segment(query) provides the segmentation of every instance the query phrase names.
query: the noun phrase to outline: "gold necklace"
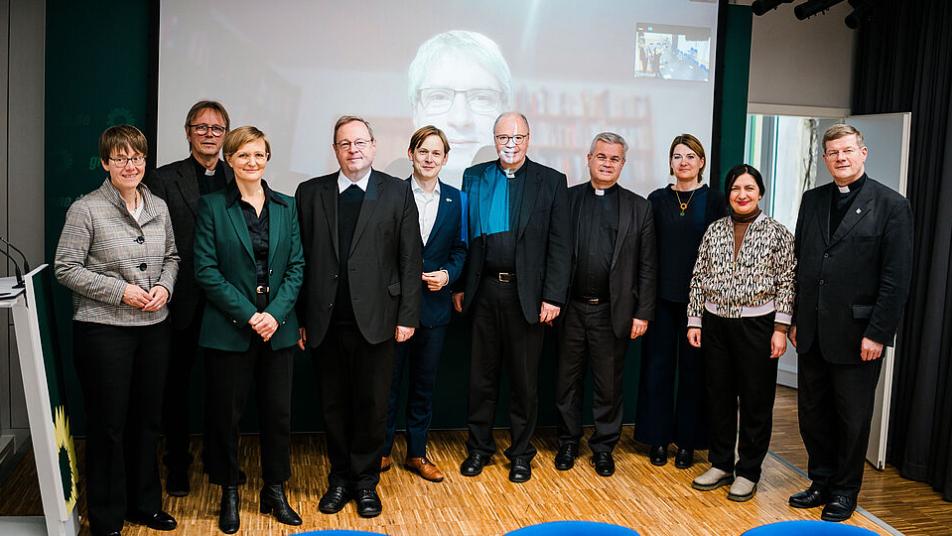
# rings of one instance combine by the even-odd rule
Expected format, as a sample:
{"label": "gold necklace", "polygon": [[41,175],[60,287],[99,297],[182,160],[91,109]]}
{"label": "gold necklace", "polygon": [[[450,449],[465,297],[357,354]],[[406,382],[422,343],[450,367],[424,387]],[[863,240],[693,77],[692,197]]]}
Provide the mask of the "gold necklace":
{"label": "gold necklace", "polygon": [[689,206],[697,189],[692,190],[688,200],[685,202],[682,201],[678,192],[676,189],[672,188],[672,190],[676,195],[680,210],[680,215],[681,217],[685,216],[685,213]]}

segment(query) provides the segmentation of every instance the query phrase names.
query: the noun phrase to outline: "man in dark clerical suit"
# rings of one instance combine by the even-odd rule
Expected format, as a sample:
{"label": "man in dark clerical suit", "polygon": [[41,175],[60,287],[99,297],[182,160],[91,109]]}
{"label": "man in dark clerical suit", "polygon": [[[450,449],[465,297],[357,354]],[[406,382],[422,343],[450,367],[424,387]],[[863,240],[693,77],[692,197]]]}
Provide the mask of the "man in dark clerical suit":
{"label": "man in dark clerical suit", "polygon": [[407,447],[405,467],[429,481],[439,482],[444,479],[443,473],[426,455],[427,435],[432,416],[432,396],[446,331],[450,318],[452,306],[449,286],[457,280],[462,272],[466,254],[465,217],[466,196],[440,180],[439,174],[447,160],[450,147],[445,134],[435,126],[427,125],[417,130],[411,138],[407,152],[413,168],[409,181],[419,214],[419,228],[423,246],[422,296],[420,326],[409,341],[397,345],[396,358],[388,405],[387,436],[380,468],[384,472],[391,467],[390,455],[395,434],[397,409],[404,366],[408,368],[409,381],[406,414],[406,439]]}
{"label": "man in dark clerical suit", "polygon": [[525,158],[530,139],[528,122],[521,113],[504,113],[495,121],[494,134],[498,160],[470,167],[464,172],[463,191],[468,196],[470,248],[461,292],[454,294],[454,306],[459,312],[472,312],[472,339],[468,413],[468,456],[461,466],[461,474],[475,477],[490,460],[496,448],[491,431],[498,397],[500,368],[506,366],[511,386],[510,419],[512,444],[504,453],[511,462],[509,480],[519,483],[531,479],[531,461],[536,452],[531,442],[537,418],[537,374],[544,333],[543,326],[554,321],[566,299],[571,259],[566,175]]}
{"label": "man in dark clerical suit", "polygon": [[800,430],[809,457],[808,474],[812,482],[810,488],[789,498],[790,505],[799,508],[824,506],[821,519],[840,522],[852,516],[862,480],[875,394],[885,345],[892,344],[910,288],[912,259],[912,223],[909,202],[899,194],[864,174],[868,150],[859,131],[848,124],[831,127],[824,135],[824,161],[835,182],[804,193],[796,226],[797,284],[794,324],[788,335],[798,350],[798,403]]}
{"label": "man in dark clerical suit", "polygon": [[554,462],[559,471],[573,468],[582,432],[582,403],[586,362],[592,373],[594,391],[593,408],[595,431],[588,441],[593,454],[591,461],[598,475],[611,476],[615,469],[612,451],[621,434],[624,360],[628,342],[643,335],[654,318],[657,265],[654,221],[651,206],[647,200],[617,184],[624,165],[628,146],[624,139],[615,133],[605,132],[595,135],[587,159],[591,181],[569,188],[573,245],[569,298],[559,319],[559,354],[556,390],[556,403],[559,419],[559,449]]}
{"label": "man in dark clerical suit", "polygon": [[163,426],[165,437],[165,451],[164,462],[167,468],[166,491],[171,496],[186,496],[190,490],[188,471],[191,461],[189,449],[189,399],[191,370],[199,354],[198,339],[205,301],[204,293],[195,281],[193,246],[199,196],[220,190],[233,179],[232,170],[219,157],[224,137],[230,126],[228,113],[222,105],[215,101],[199,101],[188,111],[184,129],[191,150],[188,158],[160,167],[146,177],[145,182],[152,192],[162,198],[169,208],[176,243],[181,259],[179,275],[173,292],[175,299],[169,302],[172,332],[169,366],[163,403]]}
{"label": "man in dark clerical suit", "polygon": [[394,358],[394,344],[409,340],[419,322],[422,263],[418,213],[411,188],[407,182],[371,169],[376,148],[372,131],[365,119],[344,115],[334,126],[334,149],[341,171],[301,183],[296,194],[306,265],[305,280],[298,302],[298,314],[301,319],[301,349],[310,349],[318,373],[330,462],[329,487],[318,505],[322,513],[336,513],[355,497],[359,516],[375,517],[383,510],[376,491],[386,430],[387,405]]}

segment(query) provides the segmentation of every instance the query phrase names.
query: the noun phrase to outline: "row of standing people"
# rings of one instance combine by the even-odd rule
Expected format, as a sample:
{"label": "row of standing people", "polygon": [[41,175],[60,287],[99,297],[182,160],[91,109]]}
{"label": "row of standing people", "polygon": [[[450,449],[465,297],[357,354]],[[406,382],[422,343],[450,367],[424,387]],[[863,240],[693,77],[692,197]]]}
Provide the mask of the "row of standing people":
{"label": "row of standing people", "polygon": [[[688,466],[704,443],[703,364],[686,331],[688,282],[705,228],[724,213],[722,197],[700,184],[705,162],[701,144],[689,134],[674,139],[669,154],[676,185],[652,193],[648,201],[616,185],[628,145],[610,132],[595,138],[589,154],[590,182],[565,191],[566,176],[528,160],[529,122],[520,114],[503,114],[493,127],[500,160],[468,169],[461,193],[437,179],[450,147],[438,129],[417,131],[407,152],[414,165],[414,179],[400,182],[371,169],[375,145],[369,123],[344,116],[333,131],[340,172],[301,184],[294,200],[272,191],[262,179],[271,150],[266,136],[250,126],[228,132],[227,112],[218,103],[203,101],[190,110],[185,129],[193,152],[189,159],[162,168],[147,182],[169,207],[137,185],[144,175],[145,140],[136,132],[110,129],[100,142],[100,157],[110,177],[97,192],[100,206],[90,209],[91,198],[72,206],[57,255],[57,274],[77,295],[76,332],[109,323],[132,341],[112,358],[135,355],[112,392],[134,400],[86,400],[88,414],[113,414],[90,431],[88,482],[91,526],[106,534],[126,518],[157,528],[175,527],[174,519],[162,512],[157,470],[148,447],[158,435],[157,393],[139,389],[148,377],[153,389],[171,355],[165,398],[167,490],[174,495],[188,494],[187,381],[197,345],[206,348],[206,472],[222,489],[220,528],[229,533],[238,529],[238,488],[243,476],[237,461],[238,424],[251,381],[257,383],[262,447],[261,509],[292,525],[302,522],[286,500],[283,484],[289,477],[290,392],[293,345],[311,350],[319,373],[331,466],[328,489],[318,508],[333,513],[355,498],[360,515],[377,516],[382,508],[375,490],[380,471],[389,469],[399,383],[404,362],[411,366],[406,465],[428,480],[441,481],[444,475],[425,455],[432,391],[449,313],[450,287],[457,311],[473,311],[473,341],[469,395],[469,452],[460,473],[475,477],[496,451],[491,432],[501,367],[506,367],[512,381],[510,479],[517,483],[530,479],[536,411],[536,372],[544,324],[559,323],[559,470],[572,467],[581,435],[581,383],[587,358],[596,382],[596,434],[589,440],[597,473],[607,476],[615,471],[611,452],[621,432],[621,368],[627,341],[647,333],[635,437],[651,445],[651,462],[660,464],[669,441],[679,444],[678,466]],[[132,216],[132,243],[149,246],[152,263],[88,266],[91,244],[74,241],[97,226],[93,212],[118,210],[120,219]],[[114,336],[89,331],[77,346],[77,364],[86,393],[97,391],[103,375],[82,373],[93,362],[102,370],[88,337],[109,344]],[[755,210],[764,185],[753,168],[736,168],[729,177],[748,209]],[[793,294],[783,283],[744,296],[762,301],[775,294],[773,327],[789,325]],[[778,245],[790,240],[767,217],[748,214],[734,219],[733,230],[769,226]],[[97,269],[125,281],[129,297],[102,294]],[[176,268],[175,242],[183,259],[169,326],[164,314]],[[756,473],[736,471],[754,486],[765,447],[762,422],[753,458]],[[127,318],[90,317],[83,310],[98,299]],[[722,351],[724,384],[743,371],[730,351]],[[695,319],[708,301],[701,283],[690,295]],[[723,416],[733,404],[728,391],[710,387]],[[114,237],[110,244],[132,259],[143,254]],[[674,366],[680,366],[676,418],[673,408]],[[157,230],[165,227],[166,249],[159,258]],[[150,329],[125,330],[130,315]],[[772,354],[782,353],[774,333],[768,328]],[[714,462],[733,471],[733,434],[729,461]],[[138,447],[118,457],[123,440]],[[109,484],[124,472],[127,488]],[[223,142],[227,167],[217,160]]]}

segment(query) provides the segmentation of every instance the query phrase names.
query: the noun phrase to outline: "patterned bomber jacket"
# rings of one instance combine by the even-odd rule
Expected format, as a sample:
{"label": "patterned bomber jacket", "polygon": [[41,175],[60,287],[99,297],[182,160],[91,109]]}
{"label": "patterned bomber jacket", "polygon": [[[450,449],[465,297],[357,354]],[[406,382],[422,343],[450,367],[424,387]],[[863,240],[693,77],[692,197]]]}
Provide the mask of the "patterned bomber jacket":
{"label": "patterned bomber jacket", "polygon": [[790,325],[795,294],[795,273],[794,236],[781,224],[762,213],[748,226],[735,260],[734,253],[733,223],[729,215],[711,224],[703,237],[691,281],[687,314],[689,327],[700,327],[703,310],[724,318],[754,317],[776,312],[775,323]]}

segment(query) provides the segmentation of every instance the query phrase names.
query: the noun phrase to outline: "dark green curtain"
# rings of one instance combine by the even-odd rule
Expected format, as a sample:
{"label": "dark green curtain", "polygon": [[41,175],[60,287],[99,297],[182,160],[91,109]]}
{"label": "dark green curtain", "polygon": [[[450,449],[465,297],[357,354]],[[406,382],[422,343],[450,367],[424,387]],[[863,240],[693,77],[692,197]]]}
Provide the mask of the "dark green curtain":
{"label": "dark green curtain", "polygon": [[873,18],[860,28],[857,41],[853,94],[853,114],[912,112],[912,124],[907,194],[913,209],[915,230],[913,287],[899,334],[887,460],[906,478],[930,483],[947,500],[952,501],[952,319],[952,150],[952,31],[952,4],[946,0],[922,0],[915,2],[882,1],[876,2]]}

